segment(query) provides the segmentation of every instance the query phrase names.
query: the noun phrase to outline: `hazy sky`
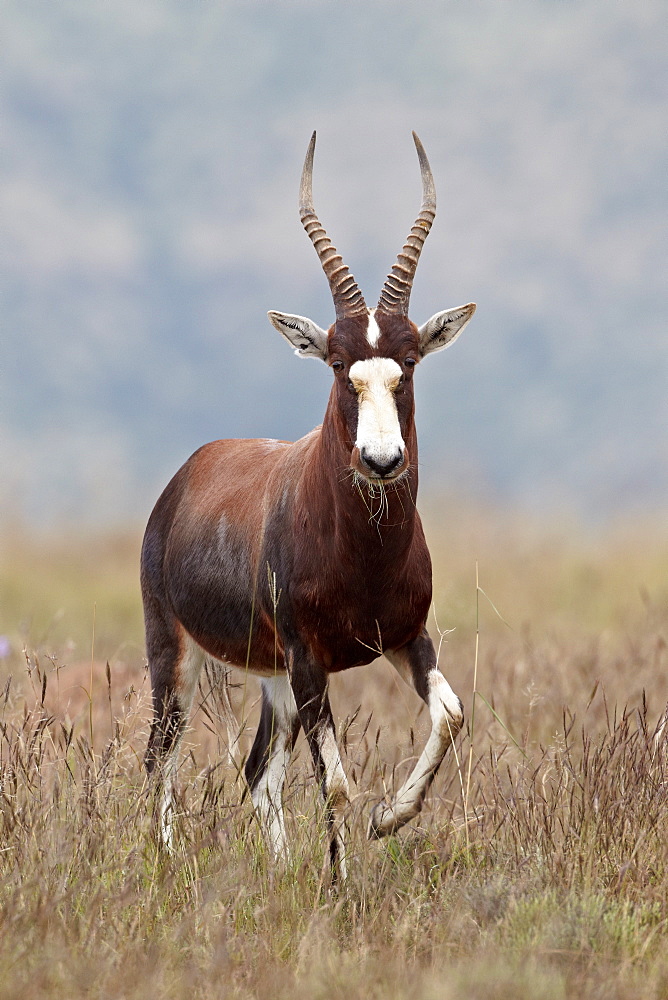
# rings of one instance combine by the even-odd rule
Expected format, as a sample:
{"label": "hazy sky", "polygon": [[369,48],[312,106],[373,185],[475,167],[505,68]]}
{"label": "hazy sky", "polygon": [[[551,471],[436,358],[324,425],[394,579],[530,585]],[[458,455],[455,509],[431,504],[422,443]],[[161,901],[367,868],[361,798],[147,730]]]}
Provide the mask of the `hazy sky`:
{"label": "hazy sky", "polygon": [[429,151],[440,207],[416,277],[411,314],[418,323],[441,309],[474,300],[479,312],[452,350],[428,359],[416,374],[423,482],[537,511],[574,510],[588,517],[664,505],[668,479],[667,217],[668,137],[668,22],[664,0],[487,2],[364,3],[171,0],[56,2],[9,0],[2,5],[0,208],[2,321],[0,368],[1,508],[40,524],[67,517],[94,521],[144,519],[161,487],[195,447],[218,436],[301,436],[322,418],[331,377],[325,366],[296,359],[265,319],[270,308],[310,315],[322,326],[333,319],[327,284],[296,214],[298,180],[310,132],[318,128],[314,189],[318,213],[372,303],[420,207],[419,172],[410,133],[415,128]]}

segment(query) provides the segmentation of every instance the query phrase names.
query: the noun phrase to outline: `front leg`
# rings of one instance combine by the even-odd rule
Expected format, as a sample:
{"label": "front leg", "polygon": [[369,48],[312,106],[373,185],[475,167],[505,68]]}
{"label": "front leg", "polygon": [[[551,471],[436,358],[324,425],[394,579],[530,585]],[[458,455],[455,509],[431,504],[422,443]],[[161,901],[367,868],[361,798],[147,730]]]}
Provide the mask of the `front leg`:
{"label": "front leg", "polygon": [[345,881],[346,873],[344,828],[346,810],[349,803],[349,788],[336,741],[335,728],[328,695],[328,677],[325,671],[309,657],[304,649],[296,650],[287,651],[286,657],[290,680],[301,723],[309,744],[325,804],[330,843],[330,858],[333,881],[339,876]]}
{"label": "front leg", "polygon": [[411,642],[397,650],[385,651],[385,655],[407,683],[411,684],[429,708],[432,726],[428,741],[415,767],[392,801],[378,803],[372,812],[369,827],[369,838],[378,838],[394,832],[419,813],[425,796],[445,755],[463,724],[463,705],[438,669],[435,648],[424,626],[421,633]]}
{"label": "front leg", "polygon": [[288,677],[282,673],[262,680],[262,705],[260,722],[253,745],[245,766],[245,772],[255,810],[275,858],[288,853],[285,832],[282,801],[282,793],[287,768],[300,725],[297,710]]}

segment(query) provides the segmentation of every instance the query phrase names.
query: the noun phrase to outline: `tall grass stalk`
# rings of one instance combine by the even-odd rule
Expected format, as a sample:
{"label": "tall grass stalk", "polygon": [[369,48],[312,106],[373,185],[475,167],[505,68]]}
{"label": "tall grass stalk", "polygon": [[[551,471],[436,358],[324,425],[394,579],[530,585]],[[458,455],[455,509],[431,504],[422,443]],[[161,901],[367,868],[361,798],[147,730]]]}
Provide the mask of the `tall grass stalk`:
{"label": "tall grass stalk", "polygon": [[91,751],[94,747],[93,706],[93,686],[95,655],[95,635],[96,613],[96,605],[94,602],[93,607],[93,613],[91,639],[90,670],[88,694],[89,712],[89,730]]}
{"label": "tall grass stalk", "polygon": [[468,763],[464,801],[464,822],[467,856],[470,851],[469,820],[469,806],[474,745],[475,723],[475,713],[477,690],[480,627],[479,612],[479,597],[480,593],[478,561],[476,559],[475,568],[476,590],[476,610],[475,643],[472,698],[471,703],[471,717],[469,743]]}

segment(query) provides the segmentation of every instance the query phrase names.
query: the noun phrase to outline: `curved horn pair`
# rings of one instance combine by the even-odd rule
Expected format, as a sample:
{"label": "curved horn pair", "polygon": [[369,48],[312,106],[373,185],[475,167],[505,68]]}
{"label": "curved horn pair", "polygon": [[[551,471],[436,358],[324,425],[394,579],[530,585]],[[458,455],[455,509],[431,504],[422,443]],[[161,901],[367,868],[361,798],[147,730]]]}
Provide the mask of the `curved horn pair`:
{"label": "curved horn pair", "polygon": [[[314,130],[307,152],[301,179],[299,204],[301,221],[315,248],[329,282],[334,302],[337,319],[366,313],[367,309],[363,296],[354,278],[328,237],[315,212],[312,196],[312,174],[316,135]],[[417,135],[412,132],[420,163],[423,193],[421,210],[403,248],[386,280],[376,308],[387,315],[407,315],[413,280],[422,248],[434,220],[436,208],[436,198],[433,177],[425,151]]]}

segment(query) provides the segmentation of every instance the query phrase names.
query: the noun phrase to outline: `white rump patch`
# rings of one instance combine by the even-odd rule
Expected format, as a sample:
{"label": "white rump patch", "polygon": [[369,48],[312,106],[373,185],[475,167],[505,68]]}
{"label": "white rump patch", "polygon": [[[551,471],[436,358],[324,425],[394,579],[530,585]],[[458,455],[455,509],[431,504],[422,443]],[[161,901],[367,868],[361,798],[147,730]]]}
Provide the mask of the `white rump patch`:
{"label": "white rump patch", "polygon": [[375,317],[375,308],[369,311],[367,334],[367,340],[371,347],[376,348],[380,335],[380,330]]}
{"label": "white rump patch", "polygon": [[388,358],[373,358],[355,362],[350,368],[349,376],[358,396],[358,420],[356,446],[361,454],[382,466],[387,465],[400,454],[404,454],[405,444],[402,438],[394,392],[400,382],[402,370],[398,363]]}

